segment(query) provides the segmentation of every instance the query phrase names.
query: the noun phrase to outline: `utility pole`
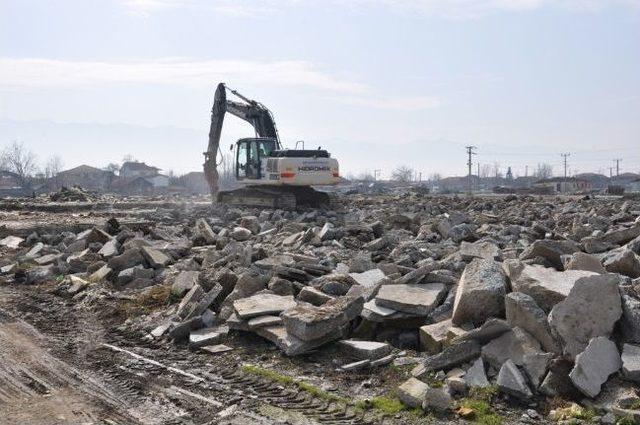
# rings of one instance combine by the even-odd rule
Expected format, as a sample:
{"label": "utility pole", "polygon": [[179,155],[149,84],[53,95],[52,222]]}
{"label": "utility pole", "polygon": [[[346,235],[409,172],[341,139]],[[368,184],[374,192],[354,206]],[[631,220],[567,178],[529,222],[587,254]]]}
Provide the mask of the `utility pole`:
{"label": "utility pole", "polygon": [[376,169],[375,171],[374,169],[374,181],[377,181],[377,178],[381,171],[380,169]]}
{"label": "utility pole", "polygon": [[567,157],[571,156],[570,155],[570,153],[562,153],[561,156],[563,157],[564,161],[564,177],[566,180],[567,176]]}
{"label": "utility pole", "polygon": [[472,145],[465,147],[467,151],[468,157],[468,164],[467,162],[468,168],[468,193],[471,194],[472,178],[471,179],[472,173],[472,155],[475,155],[474,149],[476,149],[476,147]]}
{"label": "utility pole", "polygon": [[609,167],[610,174],[610,178],[614,177],[613,176],[613,167]]}
{"label": "utility pole", "polygon": [[419,172],[419,182],[422,182],[422,172]]}
{"label": "utility pole", "polygon": [[525,165],[525,177],[528,177],[528,165]]}
{"label": "utility pole", "polygon": [[616,159],[614,159],[614,161],[616,164],[616,177],[620,176],[619,175],[619,164],[621,160],[622,162],[622,159],[618,158]]}

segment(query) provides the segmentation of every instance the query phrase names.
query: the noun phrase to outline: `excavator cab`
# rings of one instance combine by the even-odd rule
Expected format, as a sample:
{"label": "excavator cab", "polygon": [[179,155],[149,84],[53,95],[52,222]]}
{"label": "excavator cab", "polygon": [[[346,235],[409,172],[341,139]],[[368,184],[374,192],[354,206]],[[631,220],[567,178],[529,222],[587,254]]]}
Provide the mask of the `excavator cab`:
{"label": "excavator cab", "polygon": [[272,138],[244,138],[237,141],[236,158],[236,178],[239,180],[259,180],[263,178],[263,164],[266,158],[270,156],[277,148],[277,140]]}

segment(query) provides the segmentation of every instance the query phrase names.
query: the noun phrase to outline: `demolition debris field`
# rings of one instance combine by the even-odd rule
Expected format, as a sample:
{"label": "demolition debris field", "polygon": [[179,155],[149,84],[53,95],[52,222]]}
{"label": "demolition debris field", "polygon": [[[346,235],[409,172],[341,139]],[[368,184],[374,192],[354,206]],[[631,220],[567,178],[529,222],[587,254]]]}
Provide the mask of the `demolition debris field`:
{"label": "demolition debris field", "polygon": [[329,209],[269,210],[212,205],[206,198],[84,198],[79,193],[63,194],[54,200],[22,199],[0,203],[0,423],[276,424],[551,423],[559,422],[630,423],[640,420],[640,245],[640,201],[618,197],[438,196],[408,191],[400,194],[336,194]]}

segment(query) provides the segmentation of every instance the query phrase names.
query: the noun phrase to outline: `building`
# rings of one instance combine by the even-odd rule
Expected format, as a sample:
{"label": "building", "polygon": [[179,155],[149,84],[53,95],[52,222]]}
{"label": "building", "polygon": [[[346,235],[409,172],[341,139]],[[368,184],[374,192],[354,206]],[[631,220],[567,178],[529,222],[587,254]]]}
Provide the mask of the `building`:
{"label": "building", "polygon": [[143,162],[128,161],[123,163],[121,167],[119,172],[119,176],[124,178],[141,177],[152,177],[158,175],[160,170],[159,168],[147,165]]}
{"label": "building", "polygon": [[113,172],[86,165],[80,165],[80,166],[67,170],[59,172],[56,176],[50,178],[45,185],[46,189],[50,191],[54,191],[58,190],[62,187],[68,187],[79,186],[86,190],[104,192],[108,190],[116,177]]}
{"label": "building", "polygon": [[640,178],[637,179],[633,181],[628,184],[629,191],[635,193],[640,193]]}
{"label": "building", "polygon": [[7,196],[26,196],[31,194],[31,189],[28,185],[24,184],[22,180],[18,174],[5,170],[0,170],[0,196],[4,197]]}
{"label": "building", "polygon": [[539,180],[533,186],[539,189],[548,190],[552,193],[558,193],[569,194],[583,192],[587,192],[592,190],[592,186],[589,181],[573,177],[556,177]]}
{"label": "building", "polygon": [[176,183],[180,186],[185,188],[187,193],[192,194],[208,194],[210,190],[205,177],[204,172],[190,172],[178,178]]}
{"label": "building", "polygon": [[155,193],[154,187],[153,183],[144,177],[117,177],[112,184],[110,189],[114,192],[123,195],[151,195]]}

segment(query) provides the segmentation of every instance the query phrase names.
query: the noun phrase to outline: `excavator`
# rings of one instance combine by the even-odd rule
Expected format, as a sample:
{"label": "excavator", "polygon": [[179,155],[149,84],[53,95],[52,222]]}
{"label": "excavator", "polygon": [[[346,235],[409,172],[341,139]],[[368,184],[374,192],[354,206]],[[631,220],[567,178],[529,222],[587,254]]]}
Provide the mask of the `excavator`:
{"label": "excavator", "polygon": [[[304,141],[296,143],[296,149],[284,149],[281,144],[273,116],[265,106],[254,100],[250,99],[220,83],[216,90],[211,115],[211,123],[207,150],[204,154],[204,172],[214,201],[227,204],[283,209],[294,209],[299,206],[319,207],[329,204],[329,195],[324,192],[316,191],[312,186],[336,185],[340,180],[338,163],[327,151],[320,148],[313,150],[304,150]],[[235,152],[234,175],[241,188],[220,192],[217,156],[220,151],[220,142],[224,118],[227,112],[251,124],[255,132],[255,137],[239,139],[231,148]],[[228,92],[234,95],[236,99],[227,99]],[[302,150],[297,148],[302,142]]]}

